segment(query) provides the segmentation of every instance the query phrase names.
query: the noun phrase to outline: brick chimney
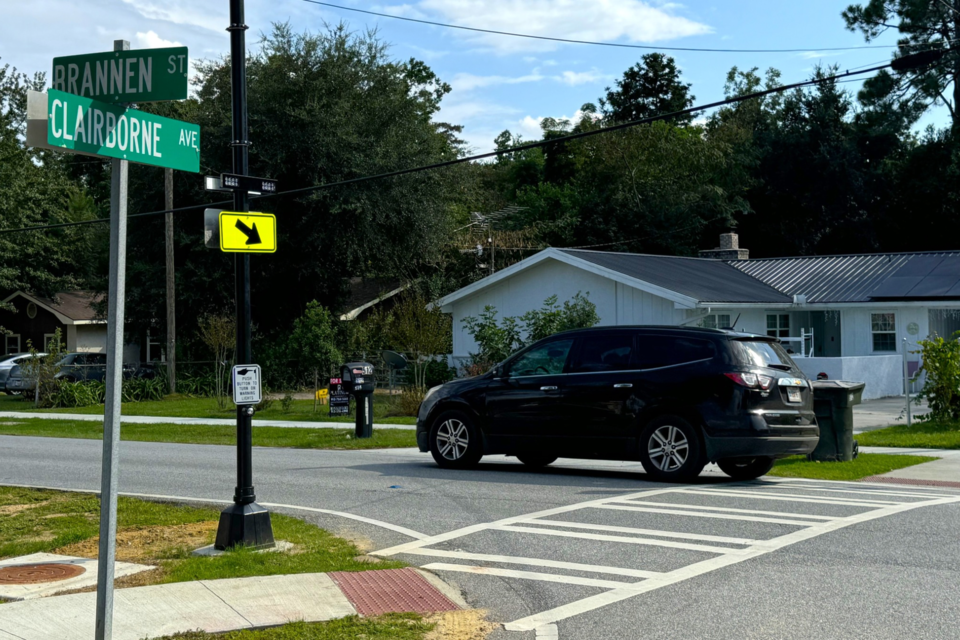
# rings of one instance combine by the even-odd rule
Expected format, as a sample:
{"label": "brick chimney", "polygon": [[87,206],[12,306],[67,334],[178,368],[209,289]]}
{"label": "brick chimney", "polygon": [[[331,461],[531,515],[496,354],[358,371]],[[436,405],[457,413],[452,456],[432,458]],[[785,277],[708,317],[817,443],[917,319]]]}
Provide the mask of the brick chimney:
{"label": "brick chimney", "polygon": [[698,255],[702,258],[706,258],[722,260],[749,260],[749,250],[739,248],[739,241],[738,234],[731,232],[720,235],[720,247],[710,250],[701,250]]}

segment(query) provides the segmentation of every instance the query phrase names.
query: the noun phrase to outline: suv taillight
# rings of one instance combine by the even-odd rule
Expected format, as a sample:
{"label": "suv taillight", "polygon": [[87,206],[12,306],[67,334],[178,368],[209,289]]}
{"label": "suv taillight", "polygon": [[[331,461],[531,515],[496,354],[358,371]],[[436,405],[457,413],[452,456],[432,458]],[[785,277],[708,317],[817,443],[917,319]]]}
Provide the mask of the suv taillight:
{"label": "suv taillight", "polygon": [[729,379],[744,387],[754,389],[769,390],[773,383],[774,379],[770,377],[751,373],[733,372],[723,374]]}

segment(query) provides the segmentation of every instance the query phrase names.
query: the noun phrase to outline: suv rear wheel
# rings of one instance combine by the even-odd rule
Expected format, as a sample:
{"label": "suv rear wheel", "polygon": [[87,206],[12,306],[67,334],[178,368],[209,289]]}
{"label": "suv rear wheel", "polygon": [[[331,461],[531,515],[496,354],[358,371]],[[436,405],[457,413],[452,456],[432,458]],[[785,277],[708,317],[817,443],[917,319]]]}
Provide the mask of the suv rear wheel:
{"label": "suv rear wheel", "polygon": [[640,456],[641,462],[648,475],[660,480],[676,481],[693,479],[699,475],[705,465],[700,440],[697,431],[689,422],[678,416],[666,415],[652,420],[643,430],[640,437]]}
{"label": "suv rear wheel", "polygon": [[723,459],[717,462],[718,467],[725,473],[735,479],[740,480],[752,480],[764,475],[770,471],[774,465],[775,459],[768,457],[756,457],[752,458]]}
{"label": "suv rear wheel", "polygon": [[430,450],[434,459],[439,466],[445,468],[463,469],[475,466],[482,457],[482,446],[479,433],[471,418],[461,411],[450,411],[442,414],[435,420],[430,432]]}

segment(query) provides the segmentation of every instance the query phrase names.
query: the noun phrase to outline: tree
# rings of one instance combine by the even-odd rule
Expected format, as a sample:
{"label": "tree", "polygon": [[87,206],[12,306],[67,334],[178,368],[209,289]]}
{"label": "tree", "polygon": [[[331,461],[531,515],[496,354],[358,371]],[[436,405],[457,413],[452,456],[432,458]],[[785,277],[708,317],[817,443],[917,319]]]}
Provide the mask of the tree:
{"label": "tree", "polygon": [[[248,59],[248,87],[251,147],[250,174],[277,179],[283,191],[307,188],[453,159],[460,153],[449,127],[431,121],[449,88],[422,61],[393,59],[386,44],[373,33],[354,34],[341,24],[320,33],[295,34],[289,25],[275,25]],[[292,319],[300,315],[311,300],[333,310],[346,295],[346,278],[356,276],[393,276],[422,270],[436,262],[450,231],[452,205],[459,197],[456,172],[433,171],[318,190],[303,194],[259,201],[256,206],[279,215],[279,250],[276,256],[253,256],[251,277],[254,320],[266,340],[285,341]],[[216,312],[233,301],[234,257],[204,248],[197,225],[177,224],[178,326],[190,326],[197,315]],[[199,64],[195,100],[182,103],[182,117],[202,126],[201,164],[215,172],[231,167],[231,101],[229,60],[217,60]],[[154,241],[162,235],[162,217],[132,221],[128,314],[132,327],[143,329],[164,314],[163,244]],[[139,200],[131,209],[160,209],[163,205],[161,172],[148,168],[142,175]],[[201,180],[176,175],[176,203],[204,202]]]}
{"label": "tree", "polygon": [[520,317],[505,317],[498,322],[496,308],[488,304],[479,315],[465,318],[462,323],[478,345],[478,352],[470,355],[473,362],[471,369],[479,373],[506,359],[515,352],[537,341],[563,331],[592,327],[600,321],[595,305],[588,300],[589,294],[578,293],[559,307],[557,295],[549,296],[541,309],[530,311]]}
{"label": "tree", "polygon": [[420,389],[425,388],[425,375],[428,365],[436,356],[448,353],[452,347],[452,332],[450,318],[435,305],[431,305],[427,299],[418,294],[405,296],[393,311],[394,319],[391,329],[390,343],[396,348],[412,355],[412,362],[409,363],[413,371],[415,388]]}
{"label": "tree", "polygon": [[[42,73],[30,77],[5,64],[0,70],[0,229],[73,222],[98,217],[98,213],[79,185],[72,181],[65,168],[69,159],[52,151],[28,148],[24,145],[27,90],[43,90],[45,83]],[[52,296],[58,292],[87,284],[86,279],[106,248],[105,226],[63,228],[53,230],[0,234],[0,292],[6,294],[19,289],[43,296]]]}
{"label": "tree", "polygon": [[227,407],[226,394],[226,372],[230,362],[230,354],[234,350],[236,341],[236,321],[231,315],[204,315],[199,322],[199,333],[204,344],[212,351],[214,359],[215,387],[218,408],[222,410]]}
{"label": "tree", "polygon": [[[628,122],[658,115],[680,111],[691,107],[695,98],[690,92],[691,85],[680,81],[681,74],[672,57],[659,53],[650,53],[643,56],[640,62],[627,70],[622,79],[616,81],[616,89],[607,88],[606,98],[601,100],[601,108],[607,117],[617,122]],[[673,119],[677,124],[686,124],[692,121],[693,116],[689,114]]]}
{"label": "tree", "polygon": [[295,321],[290,340],[291,351],[303,367],[313,372],[315,399],[318,388],[318,379],[321,372],[325,376],[343,363],[343,356],[337,346],[337,332],[333,315],[316,301],[311,301],[307,306],[304,314]]}
{"label": "tree", "polygon": [[[900,32],[898,57],[930,49],[951,49],[960,38],[960,0],[869,0],[862,4],[851,5],[841,14],[849,30],[861,32],[868,43],[891,29]],[[865,82],[860,98],[866,102],[888,101],[892,103],[910,123],[915,122],[924,110],[935,104],[942,104],[949,109],[955,129],[958,123],[957,109],[960,102],[960,52],[952,51],[935,65],[902,72],[880,71],[877,76]]]}

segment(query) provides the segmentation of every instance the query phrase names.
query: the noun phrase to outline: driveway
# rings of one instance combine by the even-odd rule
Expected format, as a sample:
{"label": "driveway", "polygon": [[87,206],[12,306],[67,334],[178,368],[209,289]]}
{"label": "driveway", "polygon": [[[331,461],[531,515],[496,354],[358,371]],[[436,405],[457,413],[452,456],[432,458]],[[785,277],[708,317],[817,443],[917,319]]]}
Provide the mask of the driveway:
{"label": "driveway", "polygon": [[[854,432],[858,433],[885,428],[897,424],[906,424],[906,408],[904,396],[899,396],[865,401],[853,408],[854,422]],[[914,417],[928,413],[929,409],[914,398],[911,402],[911,412]]]}

